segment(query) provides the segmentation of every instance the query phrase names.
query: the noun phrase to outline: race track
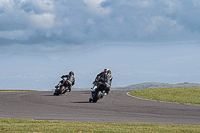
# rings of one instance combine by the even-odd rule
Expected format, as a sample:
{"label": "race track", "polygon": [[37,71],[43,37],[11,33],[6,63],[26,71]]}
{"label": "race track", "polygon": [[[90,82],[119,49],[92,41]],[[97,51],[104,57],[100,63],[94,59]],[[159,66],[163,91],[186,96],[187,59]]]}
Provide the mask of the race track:
{"label": "race track", "polygon": [[87,122],[131,122],[152,123],[175,124],[187,124],[200,125],[200,106],[161,102],[157,101],[151,101],[134,98],[125,94],[129,91],[123,90],[111,90],[109,95],[100,100],[96,103],[89,103],[88,100],[90,96],[90,91],[73,91],[64,95],[58,96],[53,96],[53,91],[22,92],[0,92],[0,118],[21,118],[25,119],[46,120],[72,121]]}

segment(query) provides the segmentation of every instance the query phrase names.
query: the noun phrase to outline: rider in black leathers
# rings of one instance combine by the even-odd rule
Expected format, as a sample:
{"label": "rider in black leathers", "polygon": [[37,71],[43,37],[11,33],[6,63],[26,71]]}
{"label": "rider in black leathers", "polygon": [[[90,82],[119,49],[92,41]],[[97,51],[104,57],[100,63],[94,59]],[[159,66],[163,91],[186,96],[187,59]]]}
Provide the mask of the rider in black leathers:
{"label": "rider in black leathers", "polygon": [[102,82],[100,81],[105,82],[106,86],[105,91],[106,94],[105,95],[109,93],[111,85],[111,84],[113,77],[111,75],[111,71],[108,69],[104,69],[104,71],[103,71],[97,75],[94,82],[92,83],[95,84],[97,82]]}
{"label": "rider in black leathers", "polygon": [[[67,81],[69,85],[68,86],[68,91],[70,92],[72,87],[75,83],[74,72],[72,71],[70,71],[68,75],[64,75],[60,77],[63,78],[67,78],[66,81]],[[54,87],[56,88],[64,81],[62,80],[58,83],[58,85]]]}

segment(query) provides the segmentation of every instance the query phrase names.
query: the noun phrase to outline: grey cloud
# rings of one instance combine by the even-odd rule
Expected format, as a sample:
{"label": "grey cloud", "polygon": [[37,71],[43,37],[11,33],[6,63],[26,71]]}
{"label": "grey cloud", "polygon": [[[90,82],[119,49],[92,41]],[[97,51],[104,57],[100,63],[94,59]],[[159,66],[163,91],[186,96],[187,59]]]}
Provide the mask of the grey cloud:
{"label": "grey cloud", "polygon": [[44,13],[48,11],[48,12],[52,12],[51,11],[53,8],[53,3],[51,3],[47,1],[46,2],[42,1],[23,1],[25,2],[21,2],[20,6],[20,10],[21,9],[28,13],[30,12],[34,12],[36,14],[40,14]]}
{"label": "grey cloud", "polygon": [[34,11],[32,12],[38,13],[38,10],[34,9],[36,8],[30,3],[32,2],[27,3],[29,2],[25,3],[24,2],[21,6],[21,7],[25,12],[29,12]]}

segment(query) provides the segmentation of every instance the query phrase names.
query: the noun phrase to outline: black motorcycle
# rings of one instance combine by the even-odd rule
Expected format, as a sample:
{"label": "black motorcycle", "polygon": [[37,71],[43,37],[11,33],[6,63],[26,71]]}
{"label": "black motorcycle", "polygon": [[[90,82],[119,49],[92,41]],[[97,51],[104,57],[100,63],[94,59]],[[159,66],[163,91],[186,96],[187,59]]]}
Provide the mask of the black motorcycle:
{"label": "black motorcycle", "polygon": [[102,98],[106,95],[105,91],[107,84],[108,83],[99,82],[95,82],[93,88],[91,88],[91,97],[89,98],[89,102],[96,102]]}
{"label": "black motorcycle", "polygon": [[69,91],[68,87],[69,85],[68,81],[66,79],[62,78],[62,79],[56,87],[54,94],[54,95],[58,95],[57,96],[61,94],[65,94],[68,90]]}

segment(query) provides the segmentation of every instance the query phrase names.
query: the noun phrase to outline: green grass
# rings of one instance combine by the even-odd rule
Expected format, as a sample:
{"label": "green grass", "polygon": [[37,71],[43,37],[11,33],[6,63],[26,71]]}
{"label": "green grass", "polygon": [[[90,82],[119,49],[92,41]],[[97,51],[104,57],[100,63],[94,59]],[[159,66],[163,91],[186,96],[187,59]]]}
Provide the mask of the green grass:
{"label": "green grass", "polygon": [[13,119],[5,118],[0,118],[0,133],[105,133],[103,132],[110,133],[127,133],[131,132],[140,133],[150,133],[148,132],[155,133],[175,133],[173,132],[180,133],[191,133],[200,132],[200,125],[183,125],[163,124],[158,124],[138,123],[101,123],[81,122],[65,122],[57,121],[37,120]]}
{"label": "green grass", "polygon": [[131,95],[142,98],[154,100],[163,101],[174,102],[179,103],[192,104],[196,104],[200,105],[200,87],[181,87],[179,88],[156,88],[150,89],[136,90],[129,93]]}

